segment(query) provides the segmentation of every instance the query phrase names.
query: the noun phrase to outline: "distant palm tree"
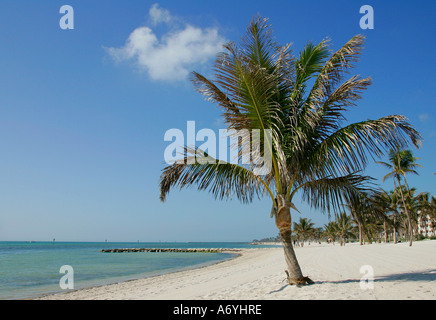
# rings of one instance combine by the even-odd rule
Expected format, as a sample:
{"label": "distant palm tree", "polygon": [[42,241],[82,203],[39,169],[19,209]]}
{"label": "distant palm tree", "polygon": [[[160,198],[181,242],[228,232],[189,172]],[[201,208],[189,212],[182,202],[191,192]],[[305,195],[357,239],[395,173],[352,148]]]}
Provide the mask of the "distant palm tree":
{"label": "distant palm tree", "polygon": [[314,240],[319,241],[317,242],[321,243],[321,240],[323,232],[324,231],[322,227],[317,227],[319,228],[314,228],[312,235],[313,235]]}
{"label": "distant palm tree", "polygon": [[394,191],[386,192],[388,191],[383,191],[379,199],[384,202],[385,211],[388,216],[389,222],[393,229],[393,236],[394,244],[396,244],[398,240],[397,236],[400,226],[401,228],[400,217],[401,213],[399,209],[399,205],[400,201],[398,193]]}
{"label": "distant palm tree", "polygon": [[404,193],[406,196],[406,204],[411,215],[412,220],[414,229],[414,233],[417,234],[418,230],[418,221],[419,215],[423,217],[427,213],[430,208],[429,198],[430,194],[426,192],[422,192],[416,195],[416,188],[411,188],[404,191]]}
{"label": "distant palm tree", "polygon": [[[273,39],[272,30],[266,19],[259,17],[251,22],[239,48],[235,43],[225,44],[225,52],[218,55],[215,65],[215,80],[210,80],[196,72],[192,73],[192,80],[197,90],[222,108],[224,119],[228,129],[248,132],[242,138],[242,143],[232,145],[239,157],[244,156],[245,147],[253,148],[257,146],[251,133],[256,129],[266,136],[269,131],[272,139],[261,142],[260,151],[251,155],[250,164],[243,165],[219,161],[203,151],[191,146],[186,146],[184,159],[168,166],[164,169],[160,179],[161,200],[165,201],[168,192],[174,187],[182,188],[196,184],[199,190],[208,190],[219,199],[237,198],[243,202],[250,202],[254,197],[269,196],[272,203],[272,213],[283,243],[289,283],[296,285],[314,283],[303,275],[292,245],[292,226],[291,209],[297,210],[293,202],[297,193],[313,208],[329,213],[339,211],[346,195],[363,192],[370,188],[371,178],[359,174],[367,165],[368,157],[379,157],[391,148],[408,146],[409,138],[415,146],[419,145],[421,136],[408,122],[404,116],[396,115],[354,123],[343,126],[344,114],[361,98],[361,94],[371,83],[371,79],[354,76],[344,80],[363,49],[364,36],[356,35],[333,55],[326,40],[316,45],[310,43],[304,47],[297,58],[293,56],[289,45],[281,46]],[[256,169],[263,166],[266,155],[271,155],[271,170],[262,174],[256,173]]]}
{"label": "distant palm tree", "polygon": [[389,216],[393,209],[392,204],[392,200],[387,192],[383,190],[373,194],[374,195],[370,198],[371,206],[371,211],[373,218],[377,220],[381,223],[383,223],[384,242],[389,242],[389,229],[392,225],[392,221]]}
{"label": "distant palm tree", "polygon": [[376,162],[383,165],[390,170],[392,170],[388,174],[384,176],[383,181],[387,179],[392,177],[394,181],[395,189],[399,191],[402,199],[404,210],[406,214],[408,220],[409,242],[409,246],[412,246],[413,236],[413,230],[412,219],[411,214],[407,207],[403,190],[401,182],[401,178],[404,178],[406,189],[409,190],[406,175],[408,173],[418,174],[415,170],[416,167],[422,167],[415,162],[419,158],[415,158],[410,150],[406,150],[398,148],[395,149],[391,149],[389,153],[389,163],[380,161]]}
{"label": "distant palm tree", "polygon": [[387,218],[385,214],[385,203],[382,199],[382,193],[377,190],[373,190],[373,191],[352,196],[347,198],[345,206],[349,211],[353,219],[356,223],[358,227],[360,245],[362,245],[368,222],[375,220],[386,222]]}
{"label": "distant palm tree", "polygon": [[368,201],[364,195],[356,195],[347,200],[347,202],[345,205],[349,210],[352,217],[358,227],[359,237],[359,241],[360,245],[363,245],[363,241],[365,232],[365,216],[368,211],[367,207],[368,205]]}
{"label": "distant palm tree", "polygon": [[349,238],[353,237],[354,233],[355,227],[353,223],[352,217],[347,215],[344,211],[337,216],[336,221],[338,228],[338,233],[340,240],[341,247],[342,246],[344,246],[346,242]]}
{"label": "distant palm tree", "polygon": [[336,221],[330,221],[328,224],[324,225],[324,233],[327,238],[327,241],[330,242],[334,243],[339,233],[339,229],[338,225]]}
{"label": "distant palm tree", "polygon": [[304,245],[304,241],[310,236],[312,235],[312,234],[315,230],[314,225],[315,225],[311,220],[311,219],[304,218],[300,218],[300,219],[299,223],[294,222],[294,232],[297,236],[302,242],[302,246]]}

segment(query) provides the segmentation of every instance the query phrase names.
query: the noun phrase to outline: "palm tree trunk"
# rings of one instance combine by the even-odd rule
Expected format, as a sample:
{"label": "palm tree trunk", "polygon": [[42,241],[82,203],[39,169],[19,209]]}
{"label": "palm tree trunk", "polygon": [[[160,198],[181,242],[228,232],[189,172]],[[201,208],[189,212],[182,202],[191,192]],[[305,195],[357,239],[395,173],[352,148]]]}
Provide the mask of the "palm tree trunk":
{"label": "palm tree trunk", "polygon": [[394,212],[394,217],[393,232],[394,240],[394,244],[397,244],[397,230],[396,226],[397,224],[396,219],[396,215]]}
{"label": "palm tree trunk", "polygon": [[384,227],[385,239],[385,243],[388,243],[388,236],[387,227],[387,223],[388,222],[384,221]]}
{"label": "palm tree trunk", "polygon": [[[414,224],[412,219],[412,215],[410,215],[409,226],[410,226],[412,231],[411,232],[411,238],[413,238],[415,234],[419,233],[418,232],[418,230],[416,224]],[[409,193],[409,197],[411,197],[410,190],[406,177],[405,173],[404,176],[404,180],[407,192]]]}
{"label": "palm tree trunk", "polygon": [[400,191],[401,196],[404,207],[408,221],[409,237],[409,246],[412,246],[413,236],[413,230],[410,214],[407,208],[407,206],[405,202],[404,195],[401,186],[400,181],[398,176],[397,175],[397,179],[399,187],[398,188]]}
{"label": "palm tree trunk", "polygon": [[284,250],[285,259],[287,266],[286,274],[290,285],[300,285],[313,284],[314,282],[307,277],[303,276],[300,266],[296,257],[292,242],[292,221],[290,211],[290,203],[285,200],[285,196],[280,194],[277,196],[278,208],[275,218],[276,226],[278,227],[282,241]]}

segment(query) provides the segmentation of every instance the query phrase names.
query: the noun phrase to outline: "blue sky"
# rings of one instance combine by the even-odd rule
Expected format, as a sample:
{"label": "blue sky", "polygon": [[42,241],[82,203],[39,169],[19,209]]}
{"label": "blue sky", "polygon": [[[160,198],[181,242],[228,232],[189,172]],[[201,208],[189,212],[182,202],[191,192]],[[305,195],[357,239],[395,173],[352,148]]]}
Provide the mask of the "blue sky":
{"label": "blue sky", "polygon": [[[163,153],[168,144],[163,137],[170,128],[185,130],[187,121],[196,121],[197,128],[222,129],[219,110],[196,92],[185,75],[194,70],[210,76],[216,48],[224,41],[238,41],[252,18],[259,13],[269,18],[278,41],[283,44],[292,42],[294,52],[299,52],[308,41],[318,42],[329,36],[335,50],[357,33],[367,35],[366,48],[354,73],[373,77],[374,84],[364,94],[359,106],[348,113],[349,122],[395,114],[405,115],[424,137],[423,147],[413,152],[420,160],[419,176],[410,176],[408,184],[436,195],[436,129],[434,125],[436,93],[436,45],[434,41],[436,3],[432,1],[227,1],[140,1],[136,0],[46,1],[2,0],[0,8],[0,241],[14,240],[105,241],[245,241],[278,234],[273,221],[269,216],[271,202],[266,198],[245,206],[237,201],[215,201],[211,195],[193,190],[171,192],[165,205],[159,201],[158,179],[164,164]],[[361,30],[359,8],[366,4],[374,6],[375,29]],[[74,7],[74,30],[61,30],[59,22],[63,15],[58,12],[63,4]],[[328,217],[297,202],[303,217],[309,217],[320,226],[328,222]],[[365,172],[380,180],[387,171],[372,163]],[[196,48],[187,47],[187,39],[196,40]],[[392,189],[392,181],[387,181],[382,187]]]}

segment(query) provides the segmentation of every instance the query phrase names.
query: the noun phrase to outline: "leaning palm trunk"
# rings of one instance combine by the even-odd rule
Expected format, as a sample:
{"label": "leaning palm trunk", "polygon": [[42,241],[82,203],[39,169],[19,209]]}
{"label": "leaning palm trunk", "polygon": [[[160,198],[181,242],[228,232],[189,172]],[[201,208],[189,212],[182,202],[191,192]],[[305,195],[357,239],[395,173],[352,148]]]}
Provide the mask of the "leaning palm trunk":
{"label": "leaning palm trunk", "polygon": [[285,200],[285,196],[279,194],[277,197],[278,209],[275,218],[276,225],[279,230],[283,245],[286,264],[287,264],[287,268],[286,272],[289,284],[294,285],[300,285],[311,284],[314,282],[307,277],[303,276],[301,269],[296,257],[292,242],[292,220],[290,212],[290,208],[291,204]]}

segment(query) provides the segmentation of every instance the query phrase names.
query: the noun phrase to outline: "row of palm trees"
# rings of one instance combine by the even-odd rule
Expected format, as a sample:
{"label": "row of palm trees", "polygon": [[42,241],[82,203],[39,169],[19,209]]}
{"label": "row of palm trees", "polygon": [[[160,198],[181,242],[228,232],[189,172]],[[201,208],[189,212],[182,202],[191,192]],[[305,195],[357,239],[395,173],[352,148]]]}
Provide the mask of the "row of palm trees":
{"label": "row of palm trees", "polygon": [[346,214],[345,211],[336,216],[336,221],[331,221],[322,228],[315,228],[311,219],[305,218],[300,218],[299,222],[294,222],[294,238],[298,241],[300,246],[304,246],[306,240],[310,246],[311,241],[316,242],[326,241],[326,242],[334,244],[337,240],[342,246],[351,239],[356,239],[356,226],[351,216]]}
{"label": "row of palm trees", "polygon": [[[377,242],[391,242],[396,243],[401,240],[408,240],[410,245],[413,240],[429,237],[426,227],[430,228],[432,239],[436,234],[436,197],[424,192],[417,194],[415,188],[407,188],[403,186],[391,191],[383,191],[374,194],[374,198],[361,201],[357,204],[348,203],[344,206],[348,209],[335,216],[335,220],[331,221],[322,228],[316,228],[311,220],[306,218],[300,218],[299,222],[294,222],[294,237],[300,241],[326,241],[334,244],[337,240],[342,246],[348,241],[357,241],[361,244]],[[419,233],[419,223],[429,223],[420,227],[423,232]]]}

